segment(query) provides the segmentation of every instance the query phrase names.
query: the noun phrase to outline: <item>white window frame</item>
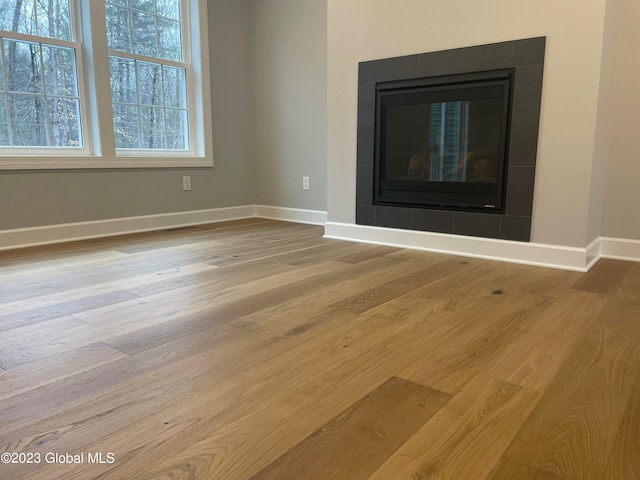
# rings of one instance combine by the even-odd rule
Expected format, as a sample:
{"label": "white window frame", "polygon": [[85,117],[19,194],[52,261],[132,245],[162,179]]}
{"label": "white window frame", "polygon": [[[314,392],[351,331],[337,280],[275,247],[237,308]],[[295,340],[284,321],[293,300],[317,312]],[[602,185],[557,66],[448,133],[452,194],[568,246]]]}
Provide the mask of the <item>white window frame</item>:
{"label": "white window frame", "polygon": [[76,58],[81,109],[82,147],[0,147],[0,170],[77,169],[108,169],[182,167],[213,167],[208,36],[206,0],[181,0],[184,50],[184,63],[188,64],[186,77],[188,106],[189,136],[189,150],[131,149],[116,149],[113,128],[113,114],[110,81],[109,61],[109,49],[107,45],[105,1],[101,0],[71,0],[71,22],[74,27],[72,38],[78,46]]}

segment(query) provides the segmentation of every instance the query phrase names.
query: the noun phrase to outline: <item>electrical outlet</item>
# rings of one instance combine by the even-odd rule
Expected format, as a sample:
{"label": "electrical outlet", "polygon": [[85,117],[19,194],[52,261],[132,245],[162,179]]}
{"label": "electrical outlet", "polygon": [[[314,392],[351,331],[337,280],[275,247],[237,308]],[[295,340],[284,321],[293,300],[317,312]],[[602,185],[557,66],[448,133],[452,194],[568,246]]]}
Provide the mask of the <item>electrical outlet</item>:
{"label": "electrical outlet", "polygon": [[310,190],[310,184],[309,177],[307,176],[303,176],[302,181],[302,186],[303,190]]}
{"label": "electrical outlet", "polygon": [[190,191],[191,189],[191,177],[189,176],[183,176],[182,179],[183,187],[183,191]]}

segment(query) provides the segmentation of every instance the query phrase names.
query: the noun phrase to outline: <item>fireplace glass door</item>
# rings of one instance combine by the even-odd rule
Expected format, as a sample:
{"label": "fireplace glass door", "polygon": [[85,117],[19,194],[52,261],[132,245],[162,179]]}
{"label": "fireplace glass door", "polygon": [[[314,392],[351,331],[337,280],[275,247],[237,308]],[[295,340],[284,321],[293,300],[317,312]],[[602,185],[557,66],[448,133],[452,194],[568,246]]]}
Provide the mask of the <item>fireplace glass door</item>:
{"label": "fireplace glass door", "polygon": [[375,204],[399,204],[418,207],[466,209],[500,212],[504,203],[503,187],[506,170],[507,143],[509,126],[512,72],[508,70],[397,82],[379,83],[377,89],[375,174]]}

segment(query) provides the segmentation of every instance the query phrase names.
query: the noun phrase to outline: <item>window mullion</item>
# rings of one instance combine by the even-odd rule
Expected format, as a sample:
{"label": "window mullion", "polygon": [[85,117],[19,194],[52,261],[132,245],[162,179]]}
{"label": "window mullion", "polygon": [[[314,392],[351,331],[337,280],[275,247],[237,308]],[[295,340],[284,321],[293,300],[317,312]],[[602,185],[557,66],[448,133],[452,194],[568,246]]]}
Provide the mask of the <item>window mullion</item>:
{"label": "window mullion", "polygon": [[39,24],[38,20],[39,14],[38,16],[36,1],[34,0],[32,4],[32,8],[34,13],[34,21],[35,31],[35,35],[41,36],[39,30]]}
{"label": "window mullion", "polygon": [[160,64],[173,67],[186,69],[188,65],[187,63],[166,59],[158,57],[151,57],[144,55],[133,53],[125,52],[118,50],[109,50],[109,55],[139,61],[150,63]]}
{"label": "window mullion", "polygon": [[13,145],[12,121],[10,113],[10,108],[8,86],[8,77],[7,62],[5,56],[5,51],[4,38],[0,37],[0,54],[2,58],[3,79],[4,83],[3,88],[5,100],[5,113],[7,121],[8,129],[8,137],[9,145]]}
{"label": "window mullion", "polygon": [[89,108],[89,118],[87,123],[90,127],[88,133],[91,137],[95,155],[106,156],[110,157],[115,156],[115,141],[113,125],[113,110],[111,100],[109,53],[107,42],[106,19],[106,11],[104,2],[92,0],[82,0],[82,14],[85,36],[84,41],[87,61],[84,66],[87,91],[87,101]]}
{"label": "window mullion", "polygon": [[134,62],[134,71],[136,87],[136,105],[137,109],[138,139],[138,148],[142,148],[143,143],[143,139],[142,116],[143,115],[141,102],[140,101],[140,90],[139,73],[138,62]]}
{"label": "window mullion", "polygon": [[[44,53],[43,55],[44,45],[39,43],[39,55],[41,64],[42,86],[42,94],[43,100],[44,114],[45,118],[43,120],[44,122],[47,141],[47,145],[50,146],[52,145],[51,131],[51,125],[49,121],[49,114],[47,88],[45,70]],[[37,20],[37,14],[36,16],[36,22]]]}
{"label": "window mullion", "polygon": [[73,48],[80,48],[80,43],[78,42],[66,40],[43,36],[36,36],[34,35],[8,31],[4,30],[0,30],[0,36],[26,42],[37,43],[44,43],[52,45]]}

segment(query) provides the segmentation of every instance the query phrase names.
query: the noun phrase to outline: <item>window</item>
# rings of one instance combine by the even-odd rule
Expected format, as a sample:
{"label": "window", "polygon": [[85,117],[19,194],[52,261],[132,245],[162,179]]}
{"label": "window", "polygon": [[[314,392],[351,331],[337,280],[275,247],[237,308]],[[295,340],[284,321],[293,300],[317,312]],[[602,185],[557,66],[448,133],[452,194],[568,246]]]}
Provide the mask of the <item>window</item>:
{"label": "window", "polygon": [[187,149],[189,144],[188,112],[186,90],[187,65],[183,63],[182,25],[179,0],[129,0],[109,0],[106,9],[108,45],[110,50],[110,72],[115,140],[117,148],[173,149]]}
{"label": "window", "polygon": [[204,134],[209,124],[207,49],[206,0],[0,0],[0,168],[111,167],[172,166],[210,166],[213,162],[204,154],[209,141]]}
{"label": "window", "polygon": [[78,93],[78,75],[76,63],[78,45],[73,42],[69,0],[48,1],[20,0],[16,1],[0,0],[0,29],[4,30],[0,42],[0,146],[35,147],[45,146],[62,147],[82,147],[82,134],[80,126],[80,103]]}

